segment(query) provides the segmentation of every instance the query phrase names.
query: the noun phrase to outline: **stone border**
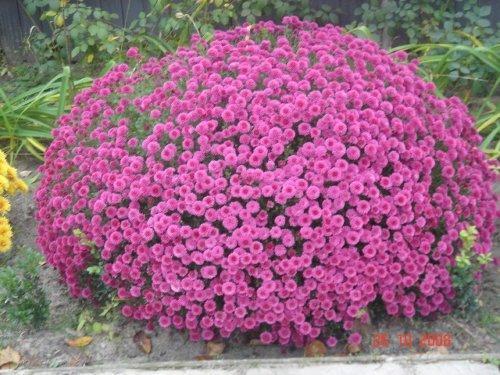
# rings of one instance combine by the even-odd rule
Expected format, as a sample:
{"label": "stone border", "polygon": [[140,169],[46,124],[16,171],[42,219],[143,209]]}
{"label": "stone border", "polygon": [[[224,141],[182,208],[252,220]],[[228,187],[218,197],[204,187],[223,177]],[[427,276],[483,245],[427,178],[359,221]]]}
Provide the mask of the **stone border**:
{"label": "stone border", "polygon": [[415,365],[428,365],[440,362],[463,363],[471,362],[482,363],[487,359],[500,359],[500,353],[478,353],[462,354],[456,353],[454,354],[420,354],[397,356],[378,355],[344,356],[330,356],[319,358],[306,358],[302,357],[288,358],[258,359],[242,359],[195,361],[144,362],[105,363],[105,364],[80,367],[40,368],[13,370],[0,370],[0,374],[23,374],[27,375],[42,374],[76,374],[80,373],[97,374],[105,372],[117,373],[121,371],[131,373],[142,371],[148,372],[153,371],[178,370],[194,371],[199,370],[216,370],[233,372],[237,374],[243,374],[252,369],[272,370],[300,368],[311,366],[315,368],[319,366],[338,365],[399,365],[405,367]]}

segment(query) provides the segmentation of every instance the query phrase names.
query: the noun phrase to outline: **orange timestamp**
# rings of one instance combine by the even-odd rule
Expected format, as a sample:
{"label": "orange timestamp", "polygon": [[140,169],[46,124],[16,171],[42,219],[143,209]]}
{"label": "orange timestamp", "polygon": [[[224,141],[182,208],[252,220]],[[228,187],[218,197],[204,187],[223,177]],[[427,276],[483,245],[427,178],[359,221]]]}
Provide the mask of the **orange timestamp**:
{"label": "orange timestamp", "polygon": [[[418,337],[418,344],[419,348],[445,347],[450,349],[453,341],[451,333],[443,332],[423,332]],[[388,332],[375,332],[371,338],[371,345],[372,349],[382,349],[389,348],[392,341]],[[411,332],[403,332],[397,334],[398,344],[401,349],[411,349],[417,342]]]}

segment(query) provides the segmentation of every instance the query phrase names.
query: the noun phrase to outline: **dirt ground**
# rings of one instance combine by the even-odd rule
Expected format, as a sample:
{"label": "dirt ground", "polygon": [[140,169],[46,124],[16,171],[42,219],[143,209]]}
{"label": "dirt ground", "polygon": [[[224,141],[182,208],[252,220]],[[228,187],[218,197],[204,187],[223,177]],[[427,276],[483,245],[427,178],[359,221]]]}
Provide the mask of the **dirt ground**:
{"label": "dirt ground", "polygon": [[[75,348],[67,345],[66,340],[75,337],[78,317],[84,307],[77,301],[70,298],[54,270],[47,265],[43,265],[41,271],[41,284],[50,302],[50,316],[43,329],[4,329],[0,334],[0,348],[10,346],[20,353],[22,357],[20,366],[25,368],[41,367],[79,366],[115,362],[136,362],[186,360],[194,360],[205,351],[205,344],[188,342],[186,334],[168,330],[161,330],[147,333],[151,336],[152,348],[150,354],[145,354],[134,342],[133,338],[136,332],[145,329],[140,323],[128,322],[121,319],[111,323],[116,336],[111,338],[106,334],[92,334],[93,340],[91,344],[83,348]],[[372,326],[366,331],[361,354],[410,354],[429,350],[441,352],[469,352],[500,353],[499,338],[500,305],[498,295],[500,288],[499,269],[491,266],[486,274],[480,298],[483,306],[480,313],[475,315],[473,319],[466,320],[453,316],[441,316],[433,321],[425,321],[421,319],[383,319],[379,321],[374,317]],[[19,195],[12,199],[12,210],[9,216],[15,232],[14,242],[18,247],[13,249],[14,255],[23,245],[35,249],[36,224],[33,218],[34,212],[34,204],[31,195]],[[228,359],[282,357],[291,357],[304,356],[304,350],[284,348],[277,346],[265,347],[246,342],[243,337],[237,337],[225,344],[225,351],[219,358]],[[419,348],[419,338],[426,333],[447,333],[451,339],[451,347]],[[376,332],[387,333],[390,341],[389,346],[383,349],[372,347],[370,343]],[[19,171],[29,171],[28,179],[34,176],[33,163],[22,162],[16,165]],[[328,355],[347,355],[345,343],[340,342],[334,349],[329,349]],[[399,336],[403,332],[411,334],[412,340],[411,347],[401,346]],[[495,256],[500,256],[500,235],[497,230],[495,238]]]}

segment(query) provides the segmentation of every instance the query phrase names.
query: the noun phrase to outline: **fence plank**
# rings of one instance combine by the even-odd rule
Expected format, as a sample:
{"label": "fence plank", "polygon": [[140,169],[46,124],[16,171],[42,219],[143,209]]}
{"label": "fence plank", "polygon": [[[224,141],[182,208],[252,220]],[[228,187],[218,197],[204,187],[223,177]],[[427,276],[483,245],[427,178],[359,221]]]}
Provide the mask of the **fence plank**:
{"label": "fence plank", "polygon": [[124,26],[124,11],[122,8],[122,4],[121,0],[101,0],[101,5],[102,9],[110,13],[112,13],[118,15],[118,19],[116,20],[116,24],[122,27]]}
{"label": "fence plank", "polygon": [[124,9],[123,20],[124,18],[124,23],[127,27],[131,22],[131,21],[138,17],[139,13],[145,10],[146,10],[145,5],[142,0],[121,0],[123,11]]}
{"label": "fence plank", "polygon": [[6,58],[10,63],[20,59],[22,54],[23,29],[22,28],[16,2],[11,0],[0,0],[0,45],[5,52]]}

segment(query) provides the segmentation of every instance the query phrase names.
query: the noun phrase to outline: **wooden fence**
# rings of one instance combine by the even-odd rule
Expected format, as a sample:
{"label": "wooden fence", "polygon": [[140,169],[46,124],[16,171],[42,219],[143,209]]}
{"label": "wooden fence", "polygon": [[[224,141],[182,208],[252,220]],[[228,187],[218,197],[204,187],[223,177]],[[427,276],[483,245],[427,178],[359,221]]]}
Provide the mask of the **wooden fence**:
{"label": "wooden fence", "polygon": [[[22,0],[0,0],[0,48],[10,61],[14,61],[22,56],[23,42],[29,34],[32,24],[29,18],[24,11],[22,5]],[[141,11],[147,11],[149,6],[148,0],[86,0],[85,3],[91,6],[99,7],[109,12],[119,15],[118,24],[122,26],[137,17]],[[347,25],[355,19],[354,10],[367,0],[313,0],[316,5],[329,4],[338,16],[340,25]],[[478,5],[490,4],[493,8],[490,16],[490,20],[494,25],[500,21],[500,0],[478,0]],[[461,1],[455,1],[457,8],[460,7]],[[47,25],[42,25],[42,29],[47,27]]]}

